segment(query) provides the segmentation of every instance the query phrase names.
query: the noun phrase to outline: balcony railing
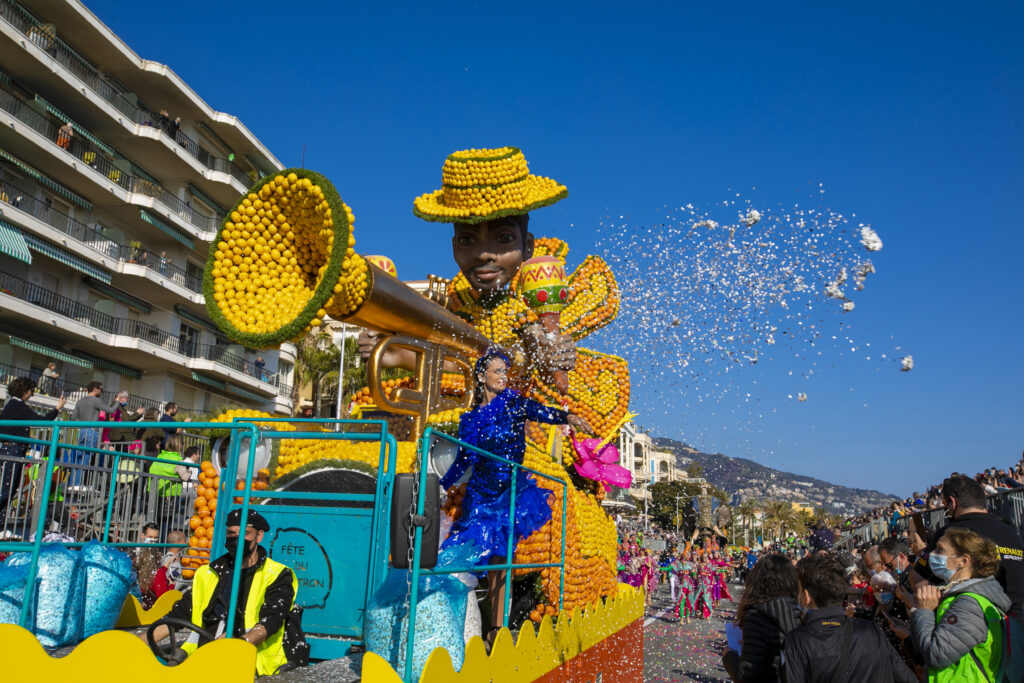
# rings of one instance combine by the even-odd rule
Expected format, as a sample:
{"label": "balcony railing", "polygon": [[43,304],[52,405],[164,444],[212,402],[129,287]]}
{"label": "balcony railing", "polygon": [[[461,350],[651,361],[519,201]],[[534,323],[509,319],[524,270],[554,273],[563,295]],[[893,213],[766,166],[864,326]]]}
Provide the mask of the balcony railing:
{"label": "balcony railing", "polygon": [[256,367],[255,363],[230,352],[222,345],[198,344],[194,339],[168,332],[146,322],[112,316],[7,273],[0,273],[0,292],[44,308],[51,312],[83,323],[112,335],[129,336],[190,358],[212,361],[233,370],[247,374],[266,384],[278,386],[278,377]]}
{"label": "balcony railing", "polygon": [[0,89],[0,108],[14,116],[64,150],[128,192],[137,193],[151,197],[162,203],[172,212],[201,230],[209,232],[216,231],[220,221],[218,218],[205,216],[152,179],[131,174],[131,170],[141,171],[127,158],[118,156],[111,159],[105,151],[101,150],[88,141],[63,132],[59,126],[6,91]]}
{"label": "balcony railing", "polygon": [[[205,166],[213,170],[229,172],[244,185],[250,185],[249,177],[232,162],[215,157],[201,148],[196,141],[179,131],[160,126],[160,117],[139,103],[135,97],[124,93],[101,76],[98,70],[89,63],[61,39],[50,35],[29,12],[19,5],[8,0],[0,0],[0,16],[47,53],[58,63],[67,69],[104,100],[111,104],[135,123],[153,126],[169,137]],[[222,162],[222,167],[216,168],[213,162]]]}
{"label": "balcony railing", "polygon": [[94,250],[110,258],[123,262],[141,265],[182,286],[196,293],[202,293],[202,282],[200,277],[188,272],[172,262],[167,258],[147,249],[121,244],[110,239],[100,230],[75,219],[32,196],[25,196],[21,189],[0,181],[0,200],[30,215],[52,227],[85,244]]}

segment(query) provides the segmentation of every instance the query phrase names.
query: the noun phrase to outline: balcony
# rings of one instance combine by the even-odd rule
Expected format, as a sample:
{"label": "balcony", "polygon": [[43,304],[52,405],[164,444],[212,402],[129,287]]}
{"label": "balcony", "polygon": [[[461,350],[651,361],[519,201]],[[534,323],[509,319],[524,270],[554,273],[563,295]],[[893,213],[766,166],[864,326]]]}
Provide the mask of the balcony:
{"label": "balcony", "polygon": [[[255,363],[229,351],[222,345],[201,344],[166,331],[146,322],[113,316],[7,273],[0,273],[0,294],[5,294],[41,308],[49,313],[73,320],[112,336],[122,336],[135,339],[194,361],[208,361],[220,367],[215,369],[220,372],[229,371],[243,374],[253,379],[261,389],[267,392],[277,390],[280,378],[256,367]],[[104,342],[109,346],[117,346],[114,339]],[[90,339],[100,342],[94,334],[89,334]],[[193,364],[186,362],[181,364],[192,369]]]}
{"label": "balcony", "polygon": [[79,221],[31,196],[25,196],[23,191],[12,185],[0,181],[0,201],[7,204],[68,236],[101,255],[118,261],[120,272],[127,272],[123,265],[130,264],[141,266],[170,281],[196,294],[202,294],[202,282],[200,277],[188,272],[168,259],[152,251],[119,243],[106,237],[102,231]]}
{"label": "balcony", "polygon": [[108,147],[102,149],[88,139],[67,132],[7,91],[0,89],[0,109],[37,132],[54,146],[75,158],[75,164],[81,162],[104,180],[113,182],[127,192],[149,197],[160,203],[170,213],[185,221],[201,232],[200,239],[212,240],[221,220],[205,216],[166,189],[127,158]]}
{"label": "balcony", "polygon": [[176,144],[199,162],[204,168],[228,174],[246,188],[252,183],[249,176],[233,162],[217,157],[202,149],[196,141],[168,125],[162,126],[162,117],[140,103],[137,99],[121,91],[101,75],[99,71],[62,40],[53,35],[24,8],[8,0],[0,0],[0,17],[22,34],[85,85],[90,90],[134,123],[143,126],[150,126],[160,131],[161,137],[167,137],[167,146],[172,148]]}

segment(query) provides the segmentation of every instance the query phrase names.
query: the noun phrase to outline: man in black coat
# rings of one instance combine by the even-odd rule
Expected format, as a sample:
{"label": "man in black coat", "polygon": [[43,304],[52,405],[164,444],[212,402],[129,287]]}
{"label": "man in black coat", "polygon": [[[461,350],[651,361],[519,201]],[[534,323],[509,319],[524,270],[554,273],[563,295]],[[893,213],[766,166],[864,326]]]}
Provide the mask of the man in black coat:
{"label": "man in black coat", "polygon": [[1009,614],[1019,617],[1024,614],[1024,543],[1017,531],[998,516],[987,511],[985,492],[981,485],[972,478],[961,475],[956,475],[945,480],[942,486],[942,500],[947,516],[951,519],[950,523],[936,532],[913,566],[912,575],[916,581],[927,580],[934,584],[942,583],[929,568],[928,557],[949,527],[960,527],[969,529],[994,543],[1000,556],[1000,569],[995,577],[1013,603]]}
{"label": "man in black coat", "polygon": [[800,604],[808,609],[803,625],[789,634],[784,647],[783,663],[786,683],[856,683],[870,681],[874,683],[917,683],[917,677],[903,662],[877,625],[867,620],[846,618],[843,602],[848,591],[843,569],[834,558],[822,555],[809,555],[797,564]]}
{"label": "man in black coat", "polygon": [[[16,494],[22,478],[24,463],[29,445],[26,443],[0,438],[0,532],[4,529],[10,499]],[[36,386],[33,379],[26,377],[13,379],[7,388],[8,398],[0,415],[0,420],[22,420],[27,421],[54,420],[65,405],[65,398],[61,395],[56,407],[43,415],[35,412],[27,403],[32,397]],[[30,434],[30,427],[0,427],[0,435],[28,438]]]}

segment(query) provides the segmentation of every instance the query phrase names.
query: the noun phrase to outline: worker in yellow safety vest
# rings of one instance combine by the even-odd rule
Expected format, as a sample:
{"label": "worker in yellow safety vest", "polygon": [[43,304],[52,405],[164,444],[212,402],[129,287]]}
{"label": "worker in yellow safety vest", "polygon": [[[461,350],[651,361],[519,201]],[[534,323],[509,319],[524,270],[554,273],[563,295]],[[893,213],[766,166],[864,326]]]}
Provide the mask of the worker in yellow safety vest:
{"label": "worker in yellow safety vest", "polygon": [[[257,646],[257,675],[270,675],[290,668],[284,645],[285,624],[294,604],[297,588],[297,578],[291,569],[269,558],[266,551],[259,545],[270,525],[260,514],[250,509],[244,533],[241,529],[241,510],[235,508],[226,518],[226,553],[196,571],[192,586],[172,608],[168,616],[189,621],[219,639],[225,636],[236,550],[239,543],[244,541],[233,637],[241,638]],[[194,653],[203,642],[195,634],[181,647],[189,654]],[[168,635],[167,627],[160,625],[153,633],[157,643]]]}

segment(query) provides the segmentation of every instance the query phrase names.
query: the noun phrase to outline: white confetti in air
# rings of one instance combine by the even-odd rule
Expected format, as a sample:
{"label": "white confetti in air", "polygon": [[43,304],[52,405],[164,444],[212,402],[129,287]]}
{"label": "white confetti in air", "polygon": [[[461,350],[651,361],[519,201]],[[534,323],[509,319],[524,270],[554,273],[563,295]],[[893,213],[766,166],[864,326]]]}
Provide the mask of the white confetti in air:
{"label": "white confetti in air", "polygon": [[900,358],[901,367],[901,371],[908,372],[912,370],[914,366],[914,361],[912,355],[907,355]]}
{"label": "white confetti in air", "polygon": [[801,402],[806,402],[807,400],[807,394],[803,392],[799,392],[801,393],[798,393],[798,401]]}
{"label": "white confetti in air", "polygon": [[861,244],[869,251],[876,252],[881,250],[883,246],[883,242],[877,233],[868,225],[861,225]]}
{"label": "white confetti in air", "polygon": [[[876,267],[864,257],[864,250],[879,251],[883,242],[870,227],[824,205],[822,195],[816,189],[808,206],[776,206],[759,200],[757,210],[748,199],[733,197],[703,208],[683,201],[663,210],[659,223],[636,225],[616,213],[599,222],[597,247],[616,275],[621,295],[619,319],[599,334],[597,346],[628,359],[632,377],[645,388],[632,399],[642,413],[678,418],[694,405],[707,404],[717,410],[731,399],[747,405],[750,420],[746,428],[733,407],[729,420],[733,426],[754,430],[768,400],[754,379],[736,377],[741,368],[759,375],[761,366],[780,366],[807,382],[851,352],[862,363],[866,355],[852,350],[871,345],[854,336],[849,320],[871,312],[858,308],[854,317],[852,301]],[[888,363],[885,353],[873,354],[876,363]],[[696,440],[704,427],[698,424],[689,434]],[[684,416],[679,429],[690,429]]]}

